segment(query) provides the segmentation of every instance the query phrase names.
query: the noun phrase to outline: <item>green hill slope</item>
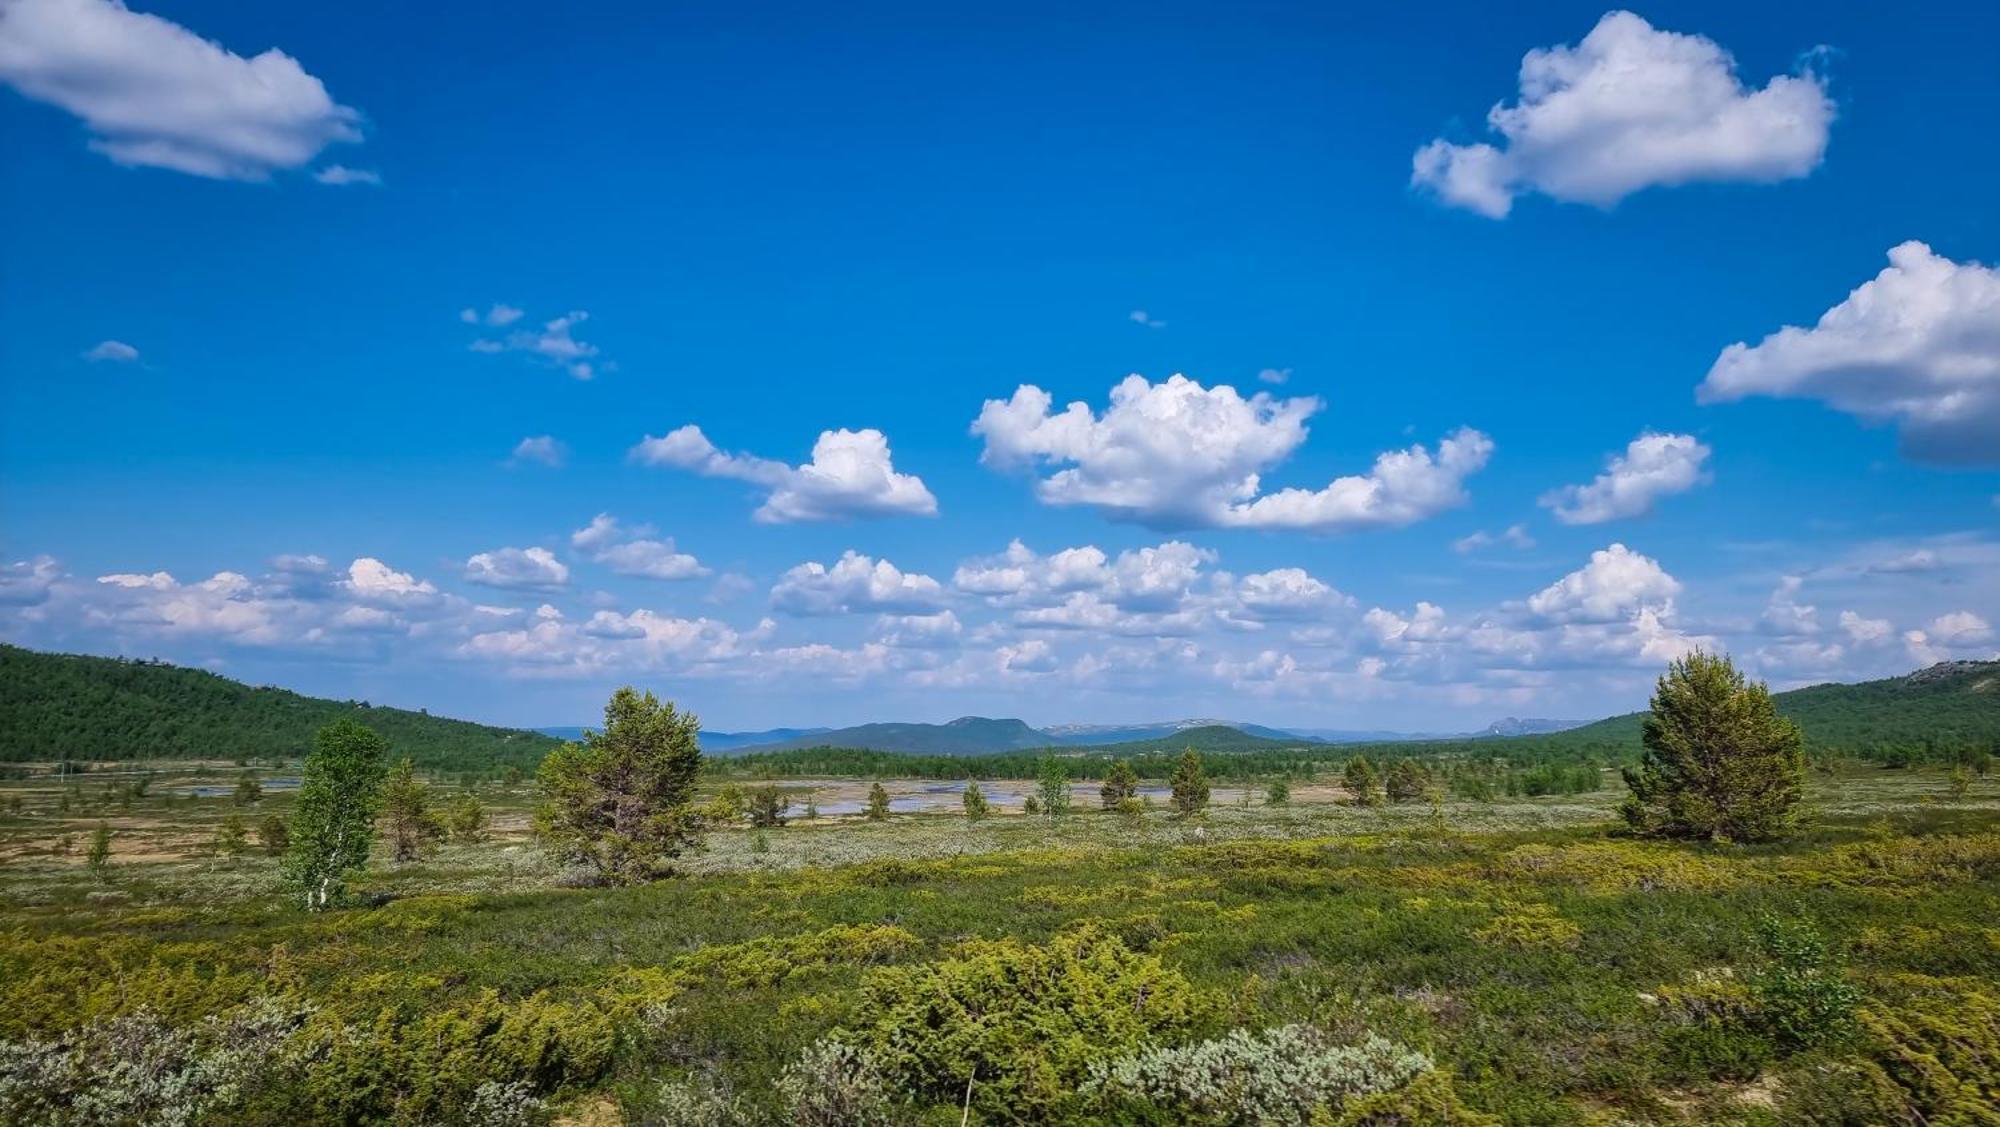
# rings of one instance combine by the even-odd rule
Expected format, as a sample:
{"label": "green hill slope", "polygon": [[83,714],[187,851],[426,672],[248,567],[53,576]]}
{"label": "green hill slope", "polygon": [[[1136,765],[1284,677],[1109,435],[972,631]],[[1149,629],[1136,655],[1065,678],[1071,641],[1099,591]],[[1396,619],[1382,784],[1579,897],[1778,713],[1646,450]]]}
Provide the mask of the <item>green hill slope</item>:
{"label": "green hill slope", "polygon": [[[1799,723],[1811,750],[1876,756],[1893,749],[1952,751],[1961,748],[2000,749],[2000,662],[1945,662],[1899,677],[1852,684],[1829,683],[1773,694],[1779,712]],[[1645,713],[1630,713],[1551,735],[1488,741],[1495,747],[1523,744],[1623,752],[1638,750]]]}
{"label": "green hill slope", "polygon": [[338,718],[353,718],[382,734],[396,755],[408,755],[423,767],[447,770],[477,770],[508,765],[531,769],[558,741],[546,735],[430,716],[426,713],[307,697],[278,688],[252,687],[206,671],[152,662],[44,653],[0,645],[0,761],[295,757],[304,754],[316,729]]}

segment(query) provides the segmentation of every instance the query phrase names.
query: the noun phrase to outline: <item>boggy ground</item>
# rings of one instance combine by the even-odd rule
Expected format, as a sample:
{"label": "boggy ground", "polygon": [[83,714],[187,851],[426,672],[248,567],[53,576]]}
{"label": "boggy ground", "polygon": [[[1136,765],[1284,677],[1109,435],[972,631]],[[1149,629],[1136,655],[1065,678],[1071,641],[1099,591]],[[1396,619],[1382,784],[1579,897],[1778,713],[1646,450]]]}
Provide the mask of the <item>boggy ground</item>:
{"label": "boggy ground", "polygon": [[[203,1106],[198,1122],[504,1122],[543,1098],[560,1114],[639,1122],[778,1121],[796,1110],[779,1077],[830,1032],[883,1051],[866,1081],[887,1093],[891,1117],[923,1122],[1178,1121],[1188,1108],[1086,1100],[1088,1060],[1304,1023],[1349,1046],[1375,1034],[1424,1055],[1435,1112],[1321,1108],[1322,1121],[1567,1123],[2000,1123],[2000,787],[1985,779],[1956,799],[1940,773],[1871,770],[1813,780],[1811,829],[1781,847],[1635,843],[1609,832],[1613,789],[1579,798],[1358,809],[1307,786],[1285,807],[1220,803],[1197,821],[1079,810],[1065,819],[904,815],[879,824],[848,818],[716,833],[677,879],[632,889],[570,889],[525,838],[526,788],[484,787],[496,834],[399,868],[379,859],[358,890],[369,906],[307,917],[281,899],[271,857],[213,855],[214,827],[233,810],[252,823],[289,801],[280,791],[239,810],[225,797],[181,797],[184,778],[156,777],[144,798],[86,798],[31,780],[1,785],[0,834],[0,1102],[46,1056],[58,1035],[96,1021],[99,1040],[145,1055],[180,1029],[204,1045],[257,1029],[282,1049]],[[1807,1045],[1774,1026],[1761,921],[1807,922],[1829,941],[1835,979],[1860,991],[1852,1020],[1825,1044]],[[972,1038],[928,999],[958,995],[984,974],[1004,978],[1007,999]],[[102,880],[81,864],[89,831],[101,819],[114,827],[114,855]],[[1089,992],[1056,1002],[1047,974],[1122,1001],[1107,1017]],[[90,1123],[54,1105],[21,1116]],[[910,1036],[959,1056],[901,1051]]]}

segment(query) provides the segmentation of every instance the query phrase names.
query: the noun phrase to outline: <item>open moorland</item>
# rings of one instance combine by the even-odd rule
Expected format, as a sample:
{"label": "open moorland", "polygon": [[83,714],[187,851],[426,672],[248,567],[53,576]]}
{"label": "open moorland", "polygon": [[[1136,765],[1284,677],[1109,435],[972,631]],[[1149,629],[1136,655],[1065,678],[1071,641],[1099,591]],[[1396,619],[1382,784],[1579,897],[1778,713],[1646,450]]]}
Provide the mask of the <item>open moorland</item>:
{"label": "open moorland", "polygon": [[[347,909],[308,916],[288,898],[258,829],[290,814],[297,767],[184,762],[106,765],[66,778],[29,764],[0,786],[0,1037],[17,1068],[8,1106],[25,1121],[118,1122],[118,1107],[191,1105],[199,1122],[614,1123],[909,1121],[1705,1123],[1991,1123],[2000,1058],[2000,780],[1843,761],[1811,773],[1805,832],[1779,846],[1639,842],[1613,831],[1616,776],[1579,795],[1356,805],[1327,777],[1296,780],[1280,805],[1261,788],[1218,786],[1202,814],[1100,811],[1091,785],[1060,818],[1018,812],[1031,783],[988,782],[994,813],[975,821],[939,801],[934,780],[889,780],[890,816],[866,818],[866,781],[780,779],[791,805],[782,827],[714,827],[671,879],[629,888],[579,888],[529,837],[530,781],[435,777],[434,799],[476,798],[487,827],[400,864],[379,843]],[[49,1056],[40,1097],[19,1088],[21,1059]],[[104,1108],[58,1107],[87,1081]],[[835,1060],[841,1044],[869,1049],[866,1070]],[[109,828],[107,857],[88,856],[99,826]]]}

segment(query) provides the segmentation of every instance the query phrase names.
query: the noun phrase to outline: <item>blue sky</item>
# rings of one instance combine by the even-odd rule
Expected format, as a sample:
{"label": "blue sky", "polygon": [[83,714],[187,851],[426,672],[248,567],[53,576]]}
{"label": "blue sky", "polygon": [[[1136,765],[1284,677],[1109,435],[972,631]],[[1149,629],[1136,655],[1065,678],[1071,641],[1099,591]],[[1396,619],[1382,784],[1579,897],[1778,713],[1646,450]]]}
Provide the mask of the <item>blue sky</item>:
{"label": "blue sky", "polygon": [[1697,645],[1724,648],[1778,685],[1882,675],[1950,657],[1993,657],[2000,591],[2000,156],[1985,140],[2000,109],[1999,11],[1690,4],[1623,15],[1580,4],[1344,12],[1317,5],[1018,6],[956,13],[929,6],[487,6],[476,19],[436,7],[0,0],[0,565],[0,637],[37,647],[172,658],[247,679],[508,723],[583,723],[618,683],[652,686],[723,728],[995,714],[1041,723],[1199,714],[1322,726],[1454,729],[1510,714],[1585,717],[1638,706],[1664,661]]}

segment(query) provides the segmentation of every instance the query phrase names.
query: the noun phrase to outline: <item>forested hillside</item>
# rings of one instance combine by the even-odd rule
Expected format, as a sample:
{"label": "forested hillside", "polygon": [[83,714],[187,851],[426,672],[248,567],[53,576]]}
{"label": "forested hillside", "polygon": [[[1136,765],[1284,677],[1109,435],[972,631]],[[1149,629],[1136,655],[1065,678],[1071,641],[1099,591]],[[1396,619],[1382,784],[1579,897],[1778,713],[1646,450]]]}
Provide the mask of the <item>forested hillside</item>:
{"label": "forested hillside", "polygon": [[[1773,694],[1779,712],[1799,723],[1811,751],[1822,753],[1851,754],[1873,759],[1931,759],[1968,749],[1989,750],[2000,748],[2000,661],[1940,663],[1904,676],[1853,684],[1824,684]],[[1644,714],[1632,712],[1568,731],[1519,741],[1610,754],[1639,747]]]}
{"label": "forested hillside", "polygon": [[436,717],[420,712],[308,697],[284,689],[249,686],[206,671],[147,661],[44,653],[0,645],[0,761],[265,758],[302,756],[316,729],[338,718],[353,718],[382,734],[395,754],[411,756],[421,767],[471,771],[511,765],[531,770],[557,741],[547,735]]}

